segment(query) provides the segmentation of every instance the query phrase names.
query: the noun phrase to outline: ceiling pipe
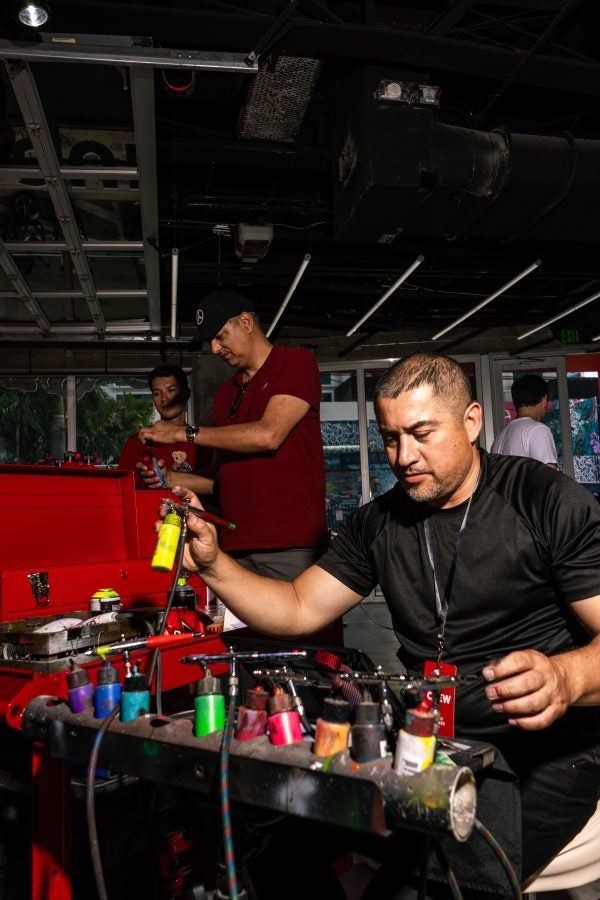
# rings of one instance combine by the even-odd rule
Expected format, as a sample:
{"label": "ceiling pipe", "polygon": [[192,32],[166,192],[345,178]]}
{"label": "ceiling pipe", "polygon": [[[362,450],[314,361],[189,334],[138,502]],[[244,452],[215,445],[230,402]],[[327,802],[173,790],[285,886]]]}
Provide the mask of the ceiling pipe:
{"label": "ceiling pipe", "polygon": [[532,264],[508,282],[495,292],[482,301],[466,313],[457,319],[445,328],[434,335],[431,339],[433,342],[454,328],[473,315],[514,285],[523,279],[533,271],[541,266],[542,261],[538,259]]}
{"label": "ceiling pipe", "polygon": [[305,254],[304,258],[289,289],[287,294],[282,303],[274,319],[270,325],[266,333],[267,339],[271,335],[286,307],[292,295],[296,289],[311,259],[311,254]]}
{"label": "ceiling pipe", "polygon": [[[530,330],[518,336],[517,335],[517,340],[522,340],[539,331],[545,327],[563,318],[600,298],[600,290],[582,301],[567,309]],[[591,340],[598,340],[600,335],[595,338]]]}
{"label": "ceiling pipe", "polygon": [[171,259],[172,263],[171,268],[171,332],[170,334],[171,338],[176,338],[177,308],[178,292],[178,278],[179,252],[178,248],[173,247],[171,251]]}
{"label": "ceiling pipe", "polygon": [[419,255],[397,280],[382,296],[360,320],[346,333],[346,337],[352,336],[360,327],[396,290],[412,273],[423,262],[425,257],[423,255]]}

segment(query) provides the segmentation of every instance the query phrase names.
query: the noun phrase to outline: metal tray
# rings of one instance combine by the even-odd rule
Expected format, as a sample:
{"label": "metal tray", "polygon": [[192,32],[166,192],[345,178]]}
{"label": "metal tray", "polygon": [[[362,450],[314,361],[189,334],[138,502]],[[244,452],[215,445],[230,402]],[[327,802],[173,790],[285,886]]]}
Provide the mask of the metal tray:
{"label": "metal tray", "polygon": [[[40,659],[69,656],[96,646],[122,639],[144,636],[150,633],[149,623],[146,617],[132,612],[119,613],[119,617],[116,621],[86,625],[86,620],[91,619],[98,614],[86,610],[43,617],[30,617],[19,620],[0,623],[0,659],[11,660]],[[66,618],[81,620],[81,624],[58,631],[47,633],[36,633],[36,629],[51,622]]]}

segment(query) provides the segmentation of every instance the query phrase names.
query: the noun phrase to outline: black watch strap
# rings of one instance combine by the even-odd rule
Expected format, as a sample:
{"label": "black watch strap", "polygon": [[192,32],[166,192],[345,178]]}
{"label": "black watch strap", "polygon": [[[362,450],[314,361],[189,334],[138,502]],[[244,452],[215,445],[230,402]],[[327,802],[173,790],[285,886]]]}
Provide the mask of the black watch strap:
{"label": "black watch strap", "polygon": [[185,425],[186,438],[187,442],[192,443],[194,442],[194,440],[200,429],[200,427],[196,425],[190,424]]}

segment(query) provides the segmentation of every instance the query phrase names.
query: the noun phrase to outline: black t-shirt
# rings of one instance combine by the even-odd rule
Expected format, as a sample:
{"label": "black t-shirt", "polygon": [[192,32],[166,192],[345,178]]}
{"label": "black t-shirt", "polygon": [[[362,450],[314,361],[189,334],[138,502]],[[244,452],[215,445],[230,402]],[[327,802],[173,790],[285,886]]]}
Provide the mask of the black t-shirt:
{"label": "black t-shirt", "polygon": [[[485,664],[518,649],[533,648],[550,655],[587,643],[588,637],[569,610],[569,603],[600,594],[600,505],[584,488],[547,466],[526,458],[506,457],[481,453],[482,469],[479,484],[473,498],[454,575],[446,624],[444,661],[458,665],[458,674],[478,672]],[[366,595],[379,583],[385,597],[400,644],[398,656],[411,674],[422,674],[425,659],[435,659],[438,627],[433,572],[428,556],[423,522],[429,517],[437,582],[443,595],[459,528],[465,512],[465,505],[442,511],[425,504],[413,502],[398,485],[349,517],[329,550],[317,564],[358,594]],[[504,717],[492,711],[482,683],[458,687],[455,719],[457,732],[485,738],[509,730]],[[572,708],[562,721],[590,719],[590,709]]]}

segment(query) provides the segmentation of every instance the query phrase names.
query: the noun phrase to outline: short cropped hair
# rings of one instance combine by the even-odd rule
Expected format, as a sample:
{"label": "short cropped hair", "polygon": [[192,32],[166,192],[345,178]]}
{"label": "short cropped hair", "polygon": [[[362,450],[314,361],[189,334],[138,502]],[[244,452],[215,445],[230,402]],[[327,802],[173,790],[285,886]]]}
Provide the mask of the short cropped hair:
{"label": "short cropped hair", "polygon": [[511,386],[511,395],[515,408],[518,409],[522,407],[533,406],[540,402],[548,393],[548,387],[546,381],[540,376],[536,374],[526,374],[516,379]]}
{"label": "short cropped hair", "polygon": [[434,396],[444,400],[455,409],[457,415],[461,415],[472,401],[471,385],[462,367],[454,360],[441,354],[425,353],[416,353],[403,358],[394,364],[378,380],[374,394],[375,398],[379,397],[396,398],[402,393],[423,386],[429,386]]}
{"label": "short cropped hair", "polygon": [[148,377],[148,385],[152,391],[152,381],[157,378],[174,377],[181,391],[189,390],[188,377],[182,368],[174,364],[165,363],[155,368],[150,373]]}

